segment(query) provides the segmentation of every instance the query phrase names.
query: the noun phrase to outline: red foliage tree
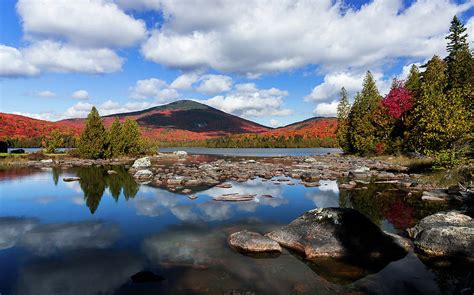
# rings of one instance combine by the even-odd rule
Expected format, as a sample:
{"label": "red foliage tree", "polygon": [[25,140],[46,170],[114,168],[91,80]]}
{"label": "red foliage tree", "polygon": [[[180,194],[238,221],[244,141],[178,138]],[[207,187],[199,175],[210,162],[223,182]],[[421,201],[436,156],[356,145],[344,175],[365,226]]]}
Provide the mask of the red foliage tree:
{"label": "red foliage tree", "polygon": [[398,80],[394,80],[390,91],[385,97],[382,101],[382,104],[385,108],[387,112],[391,117],[395,119],[399,119],[409,110],[413,107],[412,95],[410,91],[404,87],[404,83]]}

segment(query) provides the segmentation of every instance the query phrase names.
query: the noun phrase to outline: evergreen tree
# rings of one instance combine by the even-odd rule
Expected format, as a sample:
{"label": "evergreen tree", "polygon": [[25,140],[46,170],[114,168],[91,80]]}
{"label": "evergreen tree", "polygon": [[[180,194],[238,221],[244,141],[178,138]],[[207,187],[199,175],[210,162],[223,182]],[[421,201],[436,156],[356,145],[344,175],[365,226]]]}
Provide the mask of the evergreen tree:
{"label": "evergreen tree", "polygon": [[124,123],[122,127],[122,131],[124,144],[123,150],[125,155],[134,155],[139,154],[142,150],[143,145],[141,139],[140,130],[138,124],[135,120],[127,119]]}
{"label": "evergreen tree", "polygon": [[337,108],[337,113],[338,125],[336,133],[337,139],[340,146],[344,152],[350,152],[350,146],[348,124],[350,109],[350,107],[348,99],[348,95],[346,90],[343,86],[340,93],[340,101]]}
{"label": "evergreen tree", "polygon": [[49,137],[45,139],[44,144],[45,152],[48,153],[55,153],[57,148],[58,148],[64,145],[64,142],[63,135],[56,129],[51,132]]}
{"label": "evergreen tree", "polygon": [[115,157],[120,156],[125,154],[125,142],[124,135],[122,131],[122,125],[117,117],[112,124],[108,132],[109,142],[109,154],[111,157]]}
{"label": "evergreen tree", "polygon": [[421,88],[421,84],[420,73],[418,67],[414,64],[413,64],[410,69],[410,70],[409,74],[404,84],[405,89],[409,90],[412,94],[412,97],[416,97],[418,94]]}
{"label": "evergreen tree", "polygon": [[375,146],[377,143],[377,131],[374,120],[374,114],[380,103],[381,98],[373,77],[373,76],[369,70],[364,79],[363,88],[360,94],[356,95],[355,100],[350,112],[349,119],[349,127],[351,148],[355,153],[363,155],[373,153],[375,150]]}
{"label": "evergreen tree", "polygon": [[446,39],[448,40],[447,47],[448,56],[445,59],[447,66],[448,89],[459,88],[463,88],[467,87],[472,93],[474,69],[473,57],[469,49],[469,45],[467,39],[466,27],[462,23],[455,15],[450,25],[450,32]]}
{"label": "evergreen tree", "polygon": [[431,155],[439,159],[443,158],[451,161],[458,157],[458,153],[462,151],[461,146],[465,144],[465,137],[469,129],[470,124],[468,119],[466,110],[463,105],[462,91],[459,89],[450,90],[447,94],[444,92],[447,84],[446,69],[446,65],[444,61],[435,55],[427,64],[426,69],[422,76],[423,82],[419,98],[415,101],[415,105],[413,115],[415,123],[412,138],[412,142],[414,149],[424,154]]}
{"label": "evergreen tree", "polygon": [[107,137],[105,129],[103,125],[97,109],[93,107],[87,118],[86,122],[86,126],[80,137],[78,144],[78,151],[82,157],[94,159],[103,158],[106,156],[107,144]]}

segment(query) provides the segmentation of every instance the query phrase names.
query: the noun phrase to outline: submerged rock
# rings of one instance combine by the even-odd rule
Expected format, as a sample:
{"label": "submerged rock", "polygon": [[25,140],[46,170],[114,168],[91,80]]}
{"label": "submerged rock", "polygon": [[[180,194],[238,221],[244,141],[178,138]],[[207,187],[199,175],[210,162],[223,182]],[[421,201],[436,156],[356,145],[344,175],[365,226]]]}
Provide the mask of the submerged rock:
{"label": "submerged rock", "polygon": [[253,232],[245,230],[231,234],[228,239],[229,245],[237,250],[245,253],[248,252],[254,253],[271,252],[281,252],[282,250],[279,244],[275,241],[258,233]]}
{"label": "submerged rock", "polygon": [[414,227],[407,230],[410,237],[414,238],[416,250],[427,256],[463,257],[474,261],[474,222],[472,218],[466,215],[453,211],[445,213],[439,213],[428,216],[424,218]]}
{"label": "submerged rock", "polygon": [[135,160],[132,166],[134,168],[147,168],[151,166],[151,162],[149,157],[142,157],[144,158],[140,158],[136,160]]}
{"label": "submerged rock", "polygon": [[254,194],[241,194],[235,193],[233,194],[225,194],[220,196],[214,197],[214,200],[217,201],[229,201],[233,202],[244,201],[253,201],[256,195]]}
{"label": "submerged rock", "polygon": [[276,241],[282,246],[296,251],[302,254],[305,259],[312,260],[321,257],[331,257],[335,258],[346,257],[365,262],[376,260],[388,260],[400,258],[407,253],[393,238],[382,231],[366,217],[356,210],[347,208],[319,208],[307,212],[284,227],[279,230],[267,234],[266,236]]}

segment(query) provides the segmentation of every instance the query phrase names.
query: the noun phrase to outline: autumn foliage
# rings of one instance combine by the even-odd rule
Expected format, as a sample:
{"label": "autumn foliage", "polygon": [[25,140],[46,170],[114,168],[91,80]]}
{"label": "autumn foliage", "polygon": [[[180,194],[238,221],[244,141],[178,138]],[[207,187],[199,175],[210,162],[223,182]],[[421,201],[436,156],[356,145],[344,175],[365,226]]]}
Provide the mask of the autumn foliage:
{"label": "autumn foliage", "polygon": [[392,87],[389,93],[385,97],[382,101],[382,104],[386,110],[386,111],[392,118],[397,119],[401,118],[405,113],[413,107],[413,103],[412,96],[411,92],[404,87],[403,81],[398,80],[394,80]]}

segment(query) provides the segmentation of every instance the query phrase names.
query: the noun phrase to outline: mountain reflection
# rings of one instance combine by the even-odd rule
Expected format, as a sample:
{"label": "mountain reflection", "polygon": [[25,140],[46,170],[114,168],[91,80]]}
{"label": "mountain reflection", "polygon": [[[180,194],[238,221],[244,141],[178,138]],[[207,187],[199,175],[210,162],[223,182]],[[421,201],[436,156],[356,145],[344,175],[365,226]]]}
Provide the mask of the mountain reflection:
{"label": "mountain reflection", "polygon": [[[135,197],[139,190],[139,186],[130,175],[126,172],[125,168],[120,166],[108,167],[97,167],[93,166],[91,167],[81,167],[76,169],[76,175],[80,178],[79,182],[81,190],[84,192],[84,200],[91,213],[94,214],[98,207],[105,190],[108,188],[113,198],[118,201],[121,192],[127,200]],[[117,172],[110,174],[106,171],[111,170]]]}

